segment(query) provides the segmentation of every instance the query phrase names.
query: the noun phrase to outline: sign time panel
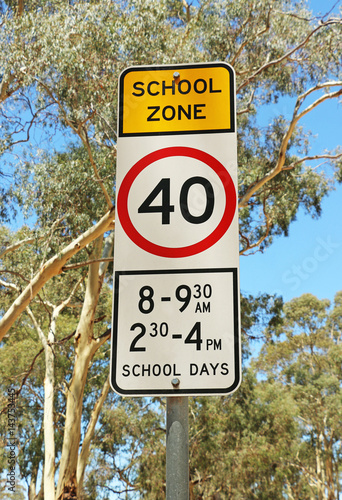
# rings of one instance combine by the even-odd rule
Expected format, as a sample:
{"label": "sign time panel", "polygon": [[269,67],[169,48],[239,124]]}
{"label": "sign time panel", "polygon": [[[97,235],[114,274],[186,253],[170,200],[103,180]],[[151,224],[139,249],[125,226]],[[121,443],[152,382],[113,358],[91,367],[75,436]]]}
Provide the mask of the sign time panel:
{"label": "sign time panel", "polygon": [[114,323],[113,340],[117,345],[116,357],[112,360],[113,370],[112,386],[121,395],[161,395],[176,394],[218,394],[232,391],[239,384],[238,294],[236,269],[211,269],[209,270],[178,270],[117,272],[115,278],[116,298],[114,306]]}

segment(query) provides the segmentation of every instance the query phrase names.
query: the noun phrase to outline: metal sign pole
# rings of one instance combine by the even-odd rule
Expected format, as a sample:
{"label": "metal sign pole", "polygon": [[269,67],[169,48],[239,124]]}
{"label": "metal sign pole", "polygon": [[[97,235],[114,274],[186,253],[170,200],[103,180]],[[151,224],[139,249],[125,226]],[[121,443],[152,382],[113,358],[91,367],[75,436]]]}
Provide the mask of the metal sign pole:
{"label": "metal sign pole", "polygon": [[166,440],[166,500],[189,500],[189,448],[188,425],[188,397],[167,397]]}

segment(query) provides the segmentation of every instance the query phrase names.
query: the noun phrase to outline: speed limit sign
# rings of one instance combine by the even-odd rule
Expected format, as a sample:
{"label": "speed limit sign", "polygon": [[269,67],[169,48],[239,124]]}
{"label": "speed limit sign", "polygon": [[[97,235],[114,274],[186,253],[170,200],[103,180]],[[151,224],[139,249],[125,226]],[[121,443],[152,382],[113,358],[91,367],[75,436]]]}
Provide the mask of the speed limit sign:
{"label": "speed limit sign", "polygon": [[112,388],[121,395],[167,395],[224,394],[234,391],[240,383],[240,345],[239,322],[237,179],[234,85],[234,72],[229,65],[222,63],[211,64],[137,67],[128,68],[121,74],[119,88],[119,134],[117,147],[116,212],[114,263],[114,285],[111,378]]}
{"label": "speed limit sign", "polygon": [[[126,233],[134,243],[144,250],[153,254],[173,258],[187,257],[204,251],[220,239],[229,227],[234,216],[236,204],[236,192],[231,176],[218,160],[201,150],[187,147],[168,147],[153,152],[140,159],[129,171],[122,182],[118,198],[117,208],[121,223]],[[153,219],[160,227],[151,227],[151,217],[143,214],[161,214]],[[145,190],[148,194],[140,205],[141,193]],[[130,197],[130,209],[128,209],[128,197]]]}

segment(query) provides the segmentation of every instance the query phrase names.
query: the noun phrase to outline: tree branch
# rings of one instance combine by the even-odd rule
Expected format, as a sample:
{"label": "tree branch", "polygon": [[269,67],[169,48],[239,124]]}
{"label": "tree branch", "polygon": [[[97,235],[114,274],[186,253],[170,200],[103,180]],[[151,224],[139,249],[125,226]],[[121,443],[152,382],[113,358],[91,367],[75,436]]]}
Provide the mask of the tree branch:
{"label": "tree branch", "polygon": [[282,56],[269,62],[267,62],[263,65],[256,71],[244,82],[237,88],[237,93],[238,93],[253,80],[261,73],[267,69],[271,67],[279,64],[288,58],[294,53],[306,45],[307,43],[314,34],[322,28],[327,26],[331,24],[335,24],[338,22],[333,20],[329,21],[323,22],[309,33],[302,42]]}
{"label": "tree branch", "polygon": [[23,379],[22,380],[20,387],[17,392],[17,395],[18,397],[22,389],[25,384],[27,379],[32,371],[35,363],[38,357],[44,352],[44,348],[42,348],[34,357],[32,361],[30,366],[26,372]]}
{"label": "tree branch", "polygon": [[342,153],[340,153],[335,155],[325,154],[320,155],[308,156],[303,157],[296,161],[291,163],[289,166],[283,168],[282,170],[285,171],[290,170],[294,168],[298,165],[306,161],[310,161],[319,159],[336,160],[342,157]]}
{"label": "tree branch", "polygon": [[14,251],[24,244],[29,244],[40,241],[46,237],[48,235],[52,235],[56,227],[59,223],[63,221],[64,217],[65,216],[62,216],[53,223],[51,227],[44,235],[36,237],[32,237],[21,240],[11,245],[3,250],[0,254],[0,258],[4,257],[7,253]]}
{"label": "tree branch", "polygon": [[20,17],[21,17],[24,11],[24,0],[18,0],[17,12],[17,16]]}
{"label": "tree branch", "polygon": [[42,236],[38,238],[32,237],[34,238],[28,238],[20,241],[11,245],[4,250],[0,253],[0,258],[4,257],[6,254],[12,251],[14,251],[20,247],[25,244],[29,244],[35,242],[35,241],[39,241],[45,237],[43,236]]}
{"label": "tree branch", "polygon": [[189,23],[191,19],[190,12],[190,6],[187,2],[186,0],[182,0],[182,2],[186,12],[187,22]]}
{"label": "tree branch", "polygon": [[112,209],[113,205],[113,204],[109,195],[99,175],[98,171],[92,152],[89,141],[89,138],[86,130],[82,130],[82,132],[79,131],[78,134],[82,141],[87,151],[89,158],[91,164],[94,171],[95,175],[96,178],[99,183],[105,198],[109,209]]}
{"label": "tree branch", "polygon": [[42,344],[45,352],[48,347],[48,343],[43,331],[42,330],[39,325],[30,307],[27,307],[26,310],[37,332]]}
{"label": "tree branch", "polygon": [[0,321],[0,342],[18,317],[26,308],[31,301],[39,292],[46,282],[50,280],[53,276],[60,274],[66,262],[87,245],[113,227],[114,219],[114,207],[94,226],[81,235],[58,254],[45,263],[29,284],[3,316]]}
{"label": "tree branch", "polygon": [[255,90],[252,91],[252,92],[249,100],[246,107],[240,111],[237,111],[237,115],[242,115],[240,114],[248,113],[250,111],[250,107],[253,101],[255,93]]}
{"label": "tree branch", "polygon": [[94,406],[91,416],[84,438],[80,454],[78,458],[77,469],[77,480],[78,486],[81,490],[82,487],[84,475],[85,470],[90,451],[90,445],[94,435],[96,423],[97,423],[102,407],[107,396],[110,388],[109,377],[107,377],[106,381],[102,389],[101,393]]}
{"label": "tree branch", "polygon": [[[307,114],[323,102],[329,99],[332,99],[338,97],[342,94],[342,88],[338,90],[338,91],[323,95],[315,101],[300,113],[296,118],[296,123],[304,116]],[[337,85],[342,86],[342,82],[336,82]],[[318,89],[323,87],[321,86],[320,86],[316,88]],[[332,86],[330,83],[328,86]]]}
{"label": "tree branch", "polygon": [[69,119],[61,103],[58,98],[56,98],[46,84],[41,81],[40,79],[36,78],[36,80],[44,89],[52,100],[57,104],[63,115],[64,119],[70,128],[79,136],[83,143],[87,151],[89,158],[91,164],[95,174],[95,176],[99,183],[107,203],[109,210],[113,209],[113,205],[110,197],[99,175],[97,167],[93,157],[91,149],[87,132],[84,126],[89,119],[95,115],[95,111],[92,112],[91,115],[76,127]]}
{"label": "tree branch", "polygon": [[18,286],[13,283],[8,283],[0,279],[0,285],[6,288],[9,288],[14,290],[18,292],[20,291]]}
{"label": "tree branch", "polygon": [[4,101],[12,95],[19,87],[10,91],[8,89],[10,85],[15,79],[14,75],[9,74],[7,78],[6,75],[4,75],[0,84],[0,103],[4,102]]}
{"label": "tree branch", "polygon": [[265,217],[266,223],[266,229],[265,233],[261,236],[257,242],[251,245],[250,246],[249,240],[248,238],[242,235],[241,235],[243,239],[247,242],[247,247],[240,251],[240,255],[242,255],[246,252],[254,248],[259,247],[262,242],[266,239],[269,234],[271,223],[270,219],[266,211],[266,199],[264,199],[263,204],[263,212]]}
{"label": "tree branch", "polygon": [[69,270],[87,266],[94,263],[103,262],[113,262],[114,259],[112,257],[110,258],[103,258],[90,260],[79,263],[78,263],[67,265],[62,268],[62,272]]}
{"label": "tree branch", "polygon": [[[338,97],[342,94],[342,88],[338,90],[338,91],[323,95],[311,104],[305,109],[301,113],[297,114],[303,101],[302,96],[298,97],[293,114],[292,120],[286,132],[283,137],[280,147],[277,163],[273,169],[261,179],[254,183],[241,199],[239,203],[239,208],[246,206],[249,200],[261,187],[272,179],[282,171],[285,162],[287,149],[289,142],[297,124],[300,119],[326,100]],[[341,81],[338,85],[342,85]],[[312,89],[308,92],[311,93]]]}
{"label": "tree branch", "polygon": [[[253,42],[259,37],[263,34],[269,31],[270,25],[270,19],[272,8],[272,6],[270,6],[268,13],[265,27],[256,33],[254,37],[243,42],[238,49],[233,58],[231,61],[231,65],[234,66],[238,57],[239,57],[245,46],[249,43]],[[247,20],[243,23],[243,27],[248,24],[251,18],[251,11],[250,14]]]}

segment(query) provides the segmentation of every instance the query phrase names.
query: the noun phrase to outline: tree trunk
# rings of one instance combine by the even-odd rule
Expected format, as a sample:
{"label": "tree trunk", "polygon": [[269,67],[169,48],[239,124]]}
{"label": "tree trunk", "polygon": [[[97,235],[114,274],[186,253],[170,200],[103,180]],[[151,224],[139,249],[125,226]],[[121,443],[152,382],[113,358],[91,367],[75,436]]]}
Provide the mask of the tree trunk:
{"label": "tree trunk", "polygon": [[72,381],[68,390],[66,414],[62,455],[60,464],[59,477],[57,489],[57,500],[77,498],[77,493],[76,472],[81,432],[81,422],[83,397],[86,380],[89,364],[98,347],[91,344],[81,346],[77,349],[76,360],[74,367]]}
{"label": "tree trunk", "polygon": [[[75,361],[71,383],[67,395],[66,415],[64,435],[57,490],[57,500],[76,498],[78,494],[77,473],[78,455],[79,451],[81,432],[81,422],[84,390],[90,363],[97,350],[108,338],[94,340],[93,333],[94,317],[105,273],[107,266],[100,266],[97,261],[89,266],[89,270],[88,279],[84,301],[79,323],[76,331],[75,340],[77,344]],[[97,240],[93,258],[99,258],[102,246],[103,236]],[[105,245],[105,251],[103,257],[107,257],[107,252],[112,250],[112,246]]]}
{"label": "tree trunk", "polygon": [[55,500],[55,484],[54,480],[55,472],[55,448],[54,425],[54,356],[52,348],[50,334],[49,335],[48,345],[45,350],[45,355],[46,373],[44,383],[44,439],[45,449],[44,472],[44,500]]}
{"label": "tree trunk", "polygon": [[39,472],[35,469],[36,470],[33,470],[31,475],[28,493],[28,500],[36,500],[36,488],[37,472]]}
{"label": "tree trunk", "polygon": [[333,450],[332,452],[331,446],[332,438],[330,439],[324,437],[325,452],[326,458],[325,460],[326,478],[328,494],[328,500],[336,500],[335,492],[334,477]]}
{"label": "tree trunk", "polygon": [[43,420],[44,442],[44,457],[43,486],[44,496],[45,500],[55,500],[55,486],[54,482],[55,466],[55,448],[54,425],[54,355],[52,347],[54,340],[54,327],[56,319],[55,315],[57,308],[54,310],[51,324],[48,335],[48,339],[46,339],[44,333],[40,327],[31,309],[27,306],[27,312],[31,319],[37,331],[45,352],[45,368],[44,391],[44,416]]}
{"label": "tree trunk", "polygon": [[18,17],[21,17],[24,11],[24,0],[18,0],[17,13]]}
{"label": "tree trunk", "polygon": [[325,492],[325,477],[324,464],[322,458],[322,454],[323,438],[323,434],[324,433],[320,432],[317,444],[316,451],[316,456],[317,478],[317,486],[318,500],[328,500]]}
{"label": "tree trunk", "polygon": [[100,396],[95,404],[87,430],[82,444],[82,449],[78,459],[77,468],[77,482],[79,491],[81,491],[83,487],[83,482],[85,470],[87,463],[90,451],[90,447],[91,441],[94,435],[96,423],[97,423],[99,415],[110,388],[109,377],[108,377],[101,392]]}

